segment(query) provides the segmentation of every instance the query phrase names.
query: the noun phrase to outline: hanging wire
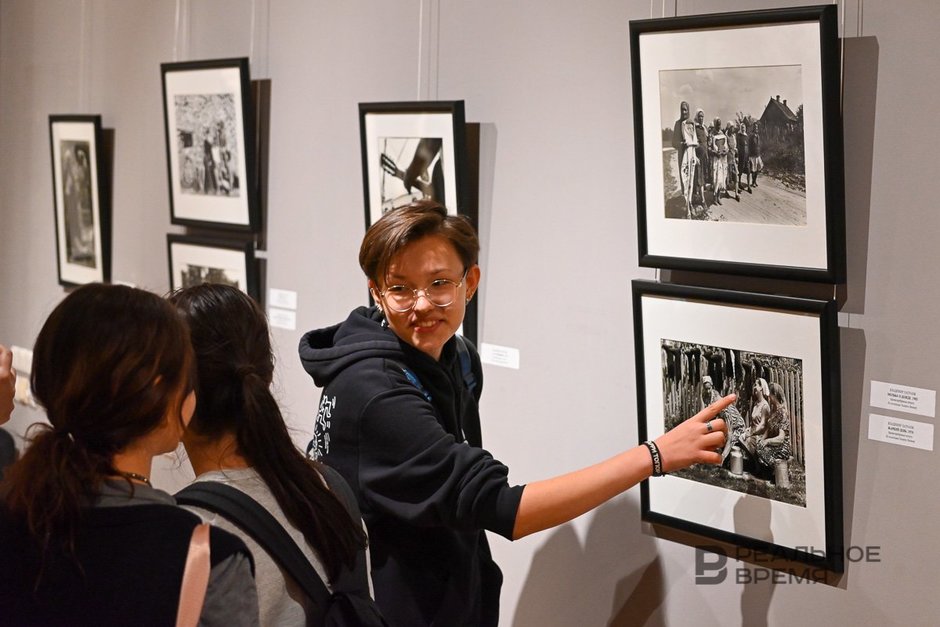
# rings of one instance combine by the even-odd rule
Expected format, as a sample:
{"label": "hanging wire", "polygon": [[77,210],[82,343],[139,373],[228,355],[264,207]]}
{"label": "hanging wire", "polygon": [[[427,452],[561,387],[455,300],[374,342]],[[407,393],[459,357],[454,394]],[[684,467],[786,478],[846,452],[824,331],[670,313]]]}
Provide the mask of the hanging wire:
{"label": "hanging wire", "polygon": [[249,48],[249,58],[251,62],[252,75],[268,77],[270,17],[270,4],[268,0],[252,0],[251,5],[250,39]]}
{"label": "hanging wire", "polygon": [[89,69],[88,58],[89,20],[90,11],[87,0],[82,0],[80,14],[80,35],[79,56],[78,60],[79,64],[78,80],[78,110],[84,113],[87,112],[87,93],[86,84],[89,78]]}
{"label": "hanging wire", "polygon": [[434,68],[433,99],[436,100],[439,98],[439,79],[440,57],[440,3],[435,0],[431,0],[435,9],[434,14],[435,19],[432,21],[433,27],[433,44],[432,49],[434,56]]}
{"label": "hanging wire", "polygon": [[190,34],[189,25],[189,17],[190,9],[189,0],[176,0],[175,15],[174,43],[173,46],[173,62],[187,59],[189,52],[189,38]]}
{"label": "hanging wire", "polygon": [[174,34],[173,53],[173,61],[175,62],[179,61],[179,44],[180,34],[181,12],[181,0],[177,0],[175,8]]}
{"label": "hanging wire", "polygon": [[256,0],[251,0],[251,8],[249,47],[248,56],[253,69],[256,65],[254,57],[255,40],[256,18],[256,13],[257,9]]}
{"label": "hanging wire", "polygon": [[418,50],[417,61],[418,65],[417,78],[417,91],[416,100],[422,100],[422,82],[423,60],[424,26],[424,8],[425,0],[419,0],[419,25]]}

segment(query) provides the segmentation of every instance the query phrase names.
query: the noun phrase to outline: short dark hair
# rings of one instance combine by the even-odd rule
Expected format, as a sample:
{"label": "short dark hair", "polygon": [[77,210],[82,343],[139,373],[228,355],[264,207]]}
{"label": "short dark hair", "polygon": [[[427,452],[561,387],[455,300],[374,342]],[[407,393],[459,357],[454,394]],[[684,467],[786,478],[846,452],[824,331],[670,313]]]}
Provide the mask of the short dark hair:
{"label": "short dark hair", "polygon": [[443,237],[453,245],[466,270],[477,263],[480,249],[478,236],[469,219],[461,215],[450,215],[444,206],[435,201],[421,200],[388,212],[369,228],[361,244],[359,255],[359,263],[366,276],[377,284],[383,279],[393,258],[406,246],[424,237],[434,235]]}

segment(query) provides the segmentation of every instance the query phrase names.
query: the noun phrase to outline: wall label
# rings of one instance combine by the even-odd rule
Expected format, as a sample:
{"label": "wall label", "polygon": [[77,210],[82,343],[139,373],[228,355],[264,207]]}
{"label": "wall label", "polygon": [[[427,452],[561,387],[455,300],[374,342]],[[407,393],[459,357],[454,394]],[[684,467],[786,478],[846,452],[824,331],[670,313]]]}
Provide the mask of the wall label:
{"label": "wall label", "polygon": [[490,344],[483,342],[480,346],[480,355],[482,363],[503,367],[515,369],[519,369],[520,359],[520,351],[515,348],[501,346]]}
{"label": "wall label", "polygon": [[932,424],[907,420],[905,419],[874,414],[870,414],[868,439],[889,443],[931,451],[933,450],[934,428]]}
{"label": "wall label", "polygon": [[290,330],[296,330],[296,312],[291,310],[269,307],[268,314],[269,323],[272,328],[278,328]]}
{"label": "wall label", "polygon": [[268,305],[284,309],[297,310],[297,291],[270,288],[268,294]]}
{"label": "wall label", "polygon": [[873,407],[903,411],[929,417],[935,417],[936,399],[936,391],[914,387],[876,381],[871,380],[870,403]]}

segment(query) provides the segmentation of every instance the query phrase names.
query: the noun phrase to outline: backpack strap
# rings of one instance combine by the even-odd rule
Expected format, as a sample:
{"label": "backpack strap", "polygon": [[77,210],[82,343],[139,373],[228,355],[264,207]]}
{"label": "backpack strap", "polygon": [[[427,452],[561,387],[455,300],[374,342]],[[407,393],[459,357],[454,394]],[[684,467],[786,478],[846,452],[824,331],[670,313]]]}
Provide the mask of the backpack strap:
{"label": "backpack strap", "polygon": [[456,348],[458,357],[460,361],[462,376],[467,389],[474,395],[477,384],[477,379],[473,372],[470,351],[463,336],[456,335]]}
{"label": "backpack strap", "polygon": [[[339,472],[323,463],[319,469],[328,487],[345,507],[355,525],[360,525],[362,520],[361,512],[357,502],[357,498],[349,485]],[[355,568],[351,571],[343,569],[333,586],[333,590],[370,596],[369,571],[366,562],[367,557],[365,551],[358,551]]]}
{"label": "backpack strap", "polygon": [[[477,379],[472,369],[472,362],[470,352],[465,339],[459,335],[455,335],[457,355],[460,363],[462,378],[466,387],[470,392],[473,395],[477,386]],[[400,368],[410,383],[430,402],[432,401],[432,396],[412,370],[403,364],[398,364]]]}
{"label": "backpack strap", "polygon": [[323,613],[329,605],[331,594],[322,580],[296,543],[277,520],[255,500],[240,490],[218,482],[203,481],[194,483],[177,493],[175,497],[179,504],[200,507],[222,515],[258,542],[297,583]]}
{"label": "backpack strap", "polygon": [[425,398],[428,402],[432,402],[432,397],[428,390],[426,389],[417,376],[410,368],[402,364],[398,364],[400,368],[408,380]]}

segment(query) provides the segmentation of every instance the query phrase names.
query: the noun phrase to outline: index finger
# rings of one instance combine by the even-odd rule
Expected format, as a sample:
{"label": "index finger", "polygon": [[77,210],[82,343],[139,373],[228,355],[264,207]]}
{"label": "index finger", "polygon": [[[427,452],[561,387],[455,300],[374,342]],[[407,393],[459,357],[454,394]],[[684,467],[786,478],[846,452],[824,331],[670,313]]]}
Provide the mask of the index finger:
{"label": "index finger", "polygon": [[732,393],[711,404],[696,415],[701,422],[706,422],[714,418],[719,413],[733,403],[737,398],[736,394]]}

